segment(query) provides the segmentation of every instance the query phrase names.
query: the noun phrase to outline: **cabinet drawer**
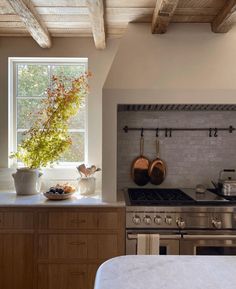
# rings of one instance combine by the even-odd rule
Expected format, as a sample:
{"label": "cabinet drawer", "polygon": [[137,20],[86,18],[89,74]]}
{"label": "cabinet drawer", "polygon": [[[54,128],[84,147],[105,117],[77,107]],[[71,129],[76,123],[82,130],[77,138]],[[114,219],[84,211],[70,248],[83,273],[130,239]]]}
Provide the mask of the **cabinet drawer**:
{"label": "cabinet drawer", "polygon": [[97,214],[95,213],[87,213],[80,212],[82,213],[72,212],[52,212],[48,213],[48,228],[51,229],[92,229],[97,227]]}
{"label": "cabinet drawer", "polygon": [[106,234],[102,235],[98,235],[98,239],[97,237],[98,243],[98,249],[97,251],[98,259],[103,260],[109,259],[120,255],[118,243],[118,236],[115,234]]}
{"label": "cabinet drawer", "polygon": [[98,228],[101,229],[117,229],[119,226],[119,216],[117,212],[98,212],[97,216],[98,220]]}
{"label": "cabinet drawer", "polygon": [[89,260],[93,259],[104,260],[120,255],[120,252],[117,234],[51,234],[47,235],[42,233],[39,237],[38,250],[38,254],[40,259],[74,259]]}
{"label": "cabinet drawer", "polygon": [[95,259],[97,256],[97,242],[96,235],[76,234],[51,234],[47,235],[39,235],[39,258],[60,259]]}
{"label": "cabinet drawer", "polygon": [[48,265],[39,265],[38,270],[38,288],[41,289],[88,289],[88,283],[89,285],[87,265],[81,265],[75,264],[77,265],[54,264]]}
{"label": "cabinet drawer", "polygon": [[34,225],[34,216],[33,212],[22,212],[18,211],[10,212],[12,211],[9,211],[5,212],[0,212],[0,228],[9,229],[33,229]]}

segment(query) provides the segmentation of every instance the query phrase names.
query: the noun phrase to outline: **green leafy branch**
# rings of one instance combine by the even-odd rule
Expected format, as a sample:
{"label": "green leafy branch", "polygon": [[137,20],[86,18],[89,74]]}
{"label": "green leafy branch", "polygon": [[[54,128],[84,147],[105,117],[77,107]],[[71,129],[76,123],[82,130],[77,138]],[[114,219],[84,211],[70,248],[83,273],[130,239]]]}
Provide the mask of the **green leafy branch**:
{"label": "green leafy branch", "polygon": [[69,147],[72,143],[72,140],[68,132],[69,119],[77,114],[80,106],[88,93],[88,78],[89,74],[85,73],[78,78],[72,79],[70,87],[66,88],[69,79],[53,76],[51,88],[47,88],[47,95],[46,99],[42,100],[44,106],[41,110],[37,112],[37,118],[33,125],[25,134],[25,139],[18,145],[17,152],[12,153],[10,157],[20,159],[28,168],[36,168],[45,167],[56,162],[60,157]]}

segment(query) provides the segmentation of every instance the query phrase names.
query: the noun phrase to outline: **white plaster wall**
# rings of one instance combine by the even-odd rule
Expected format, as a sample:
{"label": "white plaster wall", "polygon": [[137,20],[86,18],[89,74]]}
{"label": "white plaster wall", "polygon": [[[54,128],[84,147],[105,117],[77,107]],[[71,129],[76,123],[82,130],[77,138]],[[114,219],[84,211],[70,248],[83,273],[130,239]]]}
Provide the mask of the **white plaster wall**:
{"label": "white plaster wall", "polygon": [[117,104],[130,104],[185,103],[236,103],[236,32],[235,28],[227,34],[212,34],[209,24],[173,24],[165,35],[151,35],[149,24],[130,24],[127,34],[122,40],[117,54],[114,60],[103,90],[103,175],[102,184],[103,200],[114,201],[118,198],[116,189],[117,181]]}
{"label": "white plaster wall", "polygon": [[158,35],[150,34],[150,24],[129,24],[128,31],[122,41],[105,84],[105,89],[192,89],[236,89],[236,78],[236,27],[226,34],[216,34],[211,31],[210,25],[206,24],[172,24],[166,34]]}
{"label": "white plaster wall", "polygon": [[[0,40],[0,169],[0,188],[6,189],[10,181],[12,186],[10,171],[10,169],[8,174],[6,170],[8,163],[8,57],[88,57],[89,70],[92,72],[92,76],[90,80],[90,93],[88,101],[88,151],[89,163],[101,166],[102,158],[102,88],[108,72],[119,44],[119,40],[107,40],[107,49],[102,51],[96,49],[92,38],[54,38],[52,48],[48,49],[41,49],[33,39],[25,37],[21,38],[16,37],[12,38],[2,37]],[[100,180],[98,183],[98,190],[100,186]]]}

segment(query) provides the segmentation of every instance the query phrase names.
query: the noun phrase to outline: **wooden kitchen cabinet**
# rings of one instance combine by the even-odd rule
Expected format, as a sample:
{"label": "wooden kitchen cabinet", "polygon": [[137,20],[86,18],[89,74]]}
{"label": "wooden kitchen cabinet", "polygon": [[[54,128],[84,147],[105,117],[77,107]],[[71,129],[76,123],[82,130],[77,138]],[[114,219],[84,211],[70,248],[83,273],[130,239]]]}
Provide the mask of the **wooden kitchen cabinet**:
{"label": "wooden kitchen cabinet", "polygon": [[34,288],[34,274],[35,270],[34,253],[34,233],[33,229],[34,225],[34,217],[32,212],[13,210],[6,210],[2,211],[0,210],[0,288],[9,289],[30,289]]}
{"label": "wooden kitchen cabinet", "polygon": [[124,254],[125,234],[125,219],[124,208],[115,207],[109,208],[80,208],[63,207],[59,208],[38,208],[32,209],[6,208],[0,209],[0,288],[7,289],[92,289],[97,268],[105,261],[110,258]]}
{"label": "wooden kitchen cabinet", "polygon": [[38,289],[70,289],[74,288],[83,289],[92,289],[96,271],[100,264],[109,259],[124,254],[125,232],[124,208],[100,208],[64,209],[39,210],[38,215],[37,243],[38,249]]}

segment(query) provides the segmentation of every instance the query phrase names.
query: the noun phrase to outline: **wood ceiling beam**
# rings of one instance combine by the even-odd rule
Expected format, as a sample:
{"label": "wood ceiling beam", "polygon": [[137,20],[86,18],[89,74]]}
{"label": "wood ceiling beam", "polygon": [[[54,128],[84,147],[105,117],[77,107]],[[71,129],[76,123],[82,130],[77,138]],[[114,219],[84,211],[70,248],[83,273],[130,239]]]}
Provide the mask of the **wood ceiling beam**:
{"label": "wood ceiling beam", "polygon": [[152,24],[151,29],[153,34],[161,34],[166,32],[169,24],[174,13],[177,7],[179,0],[156,0],[156,5],[154,11],[152,20]]}
{"label": "wood ceiling beam", "polygon": [[225,33],[229,31],[232,27],[235,22],[233,18],[235,17],[236,19],[236,0],[228,0],[224,6],[220,11],[212,23],[212,31],[216,33]]}
{"label": "wood ceiling beam", "polygon": [[104,9],[103,0],[86,0],[87,6],[89,11],[89,15],[91,23],[94,41],[97,49],[103,49],[106,47],[105,36],[104,17]]}
{"label": "wood ceiling beam", "polygon": [[26,28],[37,43],[43,48],[50,48],[51,46],[51,38],[49,33],[46,27],[39,17],[33,6],[30,2],[29,0],[27,2],[27,6],[25,0],[8,0],[9,3],[14,10],[16,14],[20,17]]}

